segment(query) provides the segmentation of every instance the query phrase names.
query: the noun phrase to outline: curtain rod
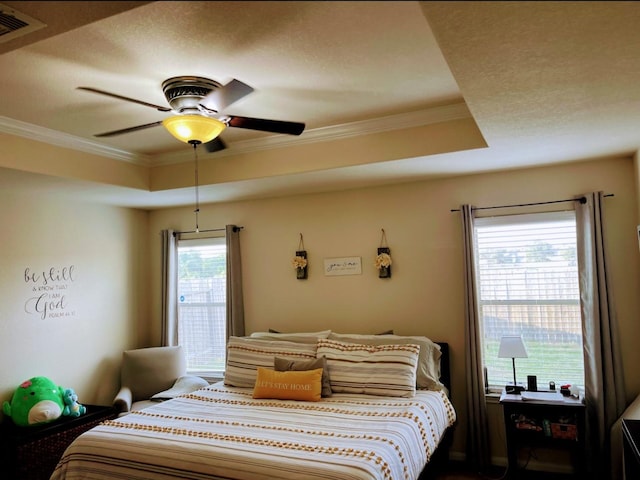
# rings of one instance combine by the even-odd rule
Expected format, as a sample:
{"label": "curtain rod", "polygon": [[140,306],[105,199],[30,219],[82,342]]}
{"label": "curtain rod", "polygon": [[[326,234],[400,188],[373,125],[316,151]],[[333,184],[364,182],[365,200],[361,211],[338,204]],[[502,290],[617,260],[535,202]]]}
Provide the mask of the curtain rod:
{"label": "curtain rod", "polygon": [[[477,210],[496,209],[503,208],[522,207],[540,205],[559,203],[578,201],[582,204],[586,203],[586,197],[581,197],[577,198],[560,200],[541,202],[528,203],[524,204],[518,204],[497,206],[483,207],[473,207],[472,210]],[[615,194],[605,194],[604,197],[613,197]],[[459,212],[461,209],[451,209],[450,212]]]}
{"label": "curtain rod", "polygon": [[[194,230],[190,231],[174,231],[173,234],[175,236],[181,234],[202,233],[213,232],[222,231],[226,231],[226,228],[216,228],[218,229],[197,230],[199,231]],[[243,226],[237,227],[239,226],[235,226],[234,231],[242,230],[244,228]]]}

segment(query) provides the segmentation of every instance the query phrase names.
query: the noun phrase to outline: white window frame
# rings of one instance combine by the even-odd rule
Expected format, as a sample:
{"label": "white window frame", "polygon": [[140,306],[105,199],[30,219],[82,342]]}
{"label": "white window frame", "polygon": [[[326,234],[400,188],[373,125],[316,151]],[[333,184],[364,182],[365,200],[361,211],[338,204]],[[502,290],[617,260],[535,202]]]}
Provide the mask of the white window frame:
{"label": "white window frame", "polygon": [[[216,237],[177,239],[178,256],[177,263],[177,293],[178,327],[178,344],[184,347],[187,360],[187,373],[200,376],[209,380],[223,379],[226,360],[226,242],[225,237]],[[223,277],[208,278],[207,284],[191,288],[197,288],[197,292],[190,292],[192,296],[206,296],[210,300],[195,298],[190,303],[187,298],[188,294],[185,290],[186,286],[181,284],[180,276],[181,272],[180,257],[182,249],[192,247],[207,247],[211,246],[224,252],[224,273]],[[205,323],[193,326],[203,329],[200,336],[196,330],[190,334],[185,333],[186,321],[184,315],[190,309],[198,309],[203,310],[211,323]],[[204,367],[202,358],[207,358],[202,349],[214,351],[210,354],[219,359],[210,363],[211,368]],[[201,341],[207,338],[217,338],[219,342],[210,344]],[[216,318],[209,318],[212,314]]]}
{"label": "white window frame", "polygon": [[[534,222],[561,222],[572,221],[575,229],[575,210],[476,218],[474,222],[474,240],[478,314],[483,360],[485,370],[487,393],[499,392],[508,383],[513,383],[512,359],[496,358],[500,335],[522,335],[529,352],[529,358],[515,359],[518,384],[527,385],[527,375],[537,375],[538,390],[548,389],[550,381],[556,382],[557,388],[569,378],[574,379],[570,383],[580,385],[584,384],[584,366],[582,354],[582,339],[577,258],[575,268],[565,265],[566,275],[576,275],[567,277],[567,293],[557,297],[533,297],[533,290],[521,289],[520,297],[505,299],[497,288],[483,289],[483,275],[487,284],[489,268],[479,254],[479,231],[486,231],[486,227],[503,227]],[[515,309],[517,317],[519,311],[537,311],[537,315],[548,317],[550,312],[555,315],[562,326],[572,329],[568,334],[566,329],[562,331],[563,339],[572,338],[576,342],[575,334],[579,333],[579,344],[572,344],[571,348],[574,367],[563,372],[558,364],[550,374],[553,355],[566,355],[569,350],[550,346],[539,340],[542,334],[553,335],[553,327],[550,334],[545,331],[543,318],[536,327],[535,320],[525,328],[525,322],[511,321],[511,312],[505,327],[499,325],[498,330],[490,330],[489,319],[490,307],[494,307],[492,318],[501,318],[496,324],[504,322],[504,318],[496,314],[500,307]],[[516,272],[511,279],[506,266],[504,271],[496,273],[497,278],[501,276],[506,286],[504,291],[508,291],[510,282],[515,282]],[[582,377],[580,377],[576,353],[578,353],[582,367]],[[553,276],[561,273],[555,270]],[[540,265],[533,262],[531,266]]]}

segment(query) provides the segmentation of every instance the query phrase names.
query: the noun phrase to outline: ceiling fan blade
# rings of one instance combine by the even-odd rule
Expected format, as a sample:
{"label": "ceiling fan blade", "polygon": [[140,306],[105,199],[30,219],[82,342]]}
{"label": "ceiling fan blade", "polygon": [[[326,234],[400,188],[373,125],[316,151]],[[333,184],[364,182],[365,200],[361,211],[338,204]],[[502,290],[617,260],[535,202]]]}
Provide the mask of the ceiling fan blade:
{"label": "ceiling fan blade", "polygon": [[304,131],[305,125],[304,123],[284,121],[263,119],[237,116],[228,116],[229,120],[229,125],[233,127],[249,129],[277,133],[295,135],[299,135]]}
{"label": "ceiling fan blade", "polygon": [[223,150],[227,148],[227,147],[225,143],[220,137],[217,137],[212,140],[204,144],[204,146],[207,151],[207,152],[211,153]]}
{"label": "ceiling fan blade", "polygon": [[149,128],[161,125],[163,121],[159,121],[151,123],[118,130],[93,135],[96,137],[110,137],[119,135],[133,132]]}
{"label": "ceiling fan blade", "polygon": [[131,102],[139,104],[145,106],[150,107],[162,112],[172,112],[171,108],[167,107],[160,106],[146,102],[131,98],[108,92],[90,87],[77,87],[77,89],[83,90],[115,98],[122,100]]}
{"label": "ceiling fan blade", "polygon": [[213,89],[199,103],[208,109],[220,112],[228,106],[246,96],[254,91],[254,89],[248,85],[238,80],[234,79],[222,87]]}

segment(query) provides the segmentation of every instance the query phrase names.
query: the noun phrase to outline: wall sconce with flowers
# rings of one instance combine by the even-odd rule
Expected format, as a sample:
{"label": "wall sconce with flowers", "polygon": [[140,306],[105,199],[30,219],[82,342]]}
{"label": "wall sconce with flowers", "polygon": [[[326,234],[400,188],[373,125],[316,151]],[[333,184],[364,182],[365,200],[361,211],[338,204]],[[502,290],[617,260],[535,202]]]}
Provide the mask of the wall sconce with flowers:
{"label": "wall sconce with flowers", "polygon": [[298,249],[295,253],[295,256],[292,261],[292,265],[296,270],[296,279],[307,279],[308,273],[308,268],[307,253],[304,248],[303,239],[302,233],[300,233],[300,237]]}
{"label": "wall sconce with flowers", "polygon": [[377,250],[377,255],[375,261],[375,265],[379,272],[379,278],[391,278],[391,266],[392,262],[390,254],[390,249],[387,245],[386,234],[384,229],[381,229],[381,242],[380,246]]}

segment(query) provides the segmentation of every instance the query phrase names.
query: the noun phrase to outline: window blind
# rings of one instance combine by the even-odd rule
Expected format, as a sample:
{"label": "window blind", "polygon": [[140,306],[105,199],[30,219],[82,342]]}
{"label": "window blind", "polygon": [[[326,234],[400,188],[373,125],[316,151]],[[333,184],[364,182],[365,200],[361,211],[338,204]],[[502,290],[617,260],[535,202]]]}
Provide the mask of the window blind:
{"label": "window blind", "polygon": [[224,237],[178,240],[178,343],[183,346],[187,360],[187,370],[191,373],[205,374],[224,372],[226,356],[226,246]]}
{"label": "window blind", "polygon": [[584,385],[584,371],[576,238],[575,211],[569,211],[480,218],[475,219],[475,235],[477,291],[483,342],[484,363],[487,370],[487,381],[490,388],[499,388],[513,381],[512,359],[498,358],[498,346],[503,335],[522,335],[528,351],[528,359],[516,359],[517,382],[526,384],[526,375],[536,375],[539,389],[552,381],[559,385],[566,383]]}

